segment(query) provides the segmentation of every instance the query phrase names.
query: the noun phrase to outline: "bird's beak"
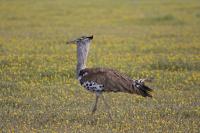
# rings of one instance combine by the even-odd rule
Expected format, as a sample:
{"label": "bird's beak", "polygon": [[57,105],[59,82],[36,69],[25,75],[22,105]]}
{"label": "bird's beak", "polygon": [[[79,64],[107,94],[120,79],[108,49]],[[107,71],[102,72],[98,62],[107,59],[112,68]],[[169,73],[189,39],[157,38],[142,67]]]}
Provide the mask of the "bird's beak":
{"label": "bird's beak", "polygon": [[86,38],[89,38],[87,39],[92,40],[93,39],[93,35],[89,36],[86,36],[79,38],[75,40],[65,42],[67,43],[65,44],[76,44],[78,40],[82,40],[81,41]]}
{"label": "bird's beak", "polygon": [[75,44],[77,42],[74,40],[72,41],[67,41],[66,44]]}

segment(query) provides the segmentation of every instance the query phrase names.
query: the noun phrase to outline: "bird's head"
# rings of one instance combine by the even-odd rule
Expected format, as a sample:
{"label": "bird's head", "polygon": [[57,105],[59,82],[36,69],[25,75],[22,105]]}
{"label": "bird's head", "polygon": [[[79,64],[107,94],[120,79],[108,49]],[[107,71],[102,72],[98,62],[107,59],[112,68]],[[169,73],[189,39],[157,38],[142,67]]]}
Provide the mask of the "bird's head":
{"label": "bird's head", "polygon": [[77,61],[76,74],[76,78],[80,77],[79,76],[80,69],[81,70],[85,68],[86,68],[87,57],[88,55],[89,49],[91,42],[92,38],[93,40],[93,35],[90,36],[83,36],[74,40],[66,42],[68,43],[66,44],[76,44],[77,48]]}
{"label": "bird's head", "polygon": [[90,43],[93,38],[93,35],[89,36],[83,36],[74,40],[66,42],[68,43],[66,44],[75,44],[79,45],[86,44]]}

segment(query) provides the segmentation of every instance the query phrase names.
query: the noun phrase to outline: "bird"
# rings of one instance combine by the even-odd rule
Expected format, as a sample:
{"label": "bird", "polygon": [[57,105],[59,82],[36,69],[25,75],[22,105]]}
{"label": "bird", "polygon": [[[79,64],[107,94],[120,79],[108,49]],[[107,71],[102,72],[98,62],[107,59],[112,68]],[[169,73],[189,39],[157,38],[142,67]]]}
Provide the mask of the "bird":
{"label": "bird", "polygon": [[110,119],[112,119],[109,109],[110,108],[106,100],[103,95],[104,92],[121,92],[140,95],[144,97],[148,97],[152,98],[151,92],[154,90],[146,85],[145,84],[145,80],[146,82],[150,82],[153,80],[148,78],[140,79],[135,79],[135,80],[130,77],[125,75],[118,71],[111,68],[103,68],[99,67],[93,68],[87,68],[86,65],[90,45],[93,39],[93,35],[89,35],[91,36],[83,36],[71,41],[68,41],[67,44],[76,44],[77,46],[77,60],[76,73],[76,77],[80,83],[80,85],[90,92],[95,93],[96,98],[94,104],[92,108],[92,115],[96,112],[99,99],[100,95],[101,96],[104,102],[109,115]]}

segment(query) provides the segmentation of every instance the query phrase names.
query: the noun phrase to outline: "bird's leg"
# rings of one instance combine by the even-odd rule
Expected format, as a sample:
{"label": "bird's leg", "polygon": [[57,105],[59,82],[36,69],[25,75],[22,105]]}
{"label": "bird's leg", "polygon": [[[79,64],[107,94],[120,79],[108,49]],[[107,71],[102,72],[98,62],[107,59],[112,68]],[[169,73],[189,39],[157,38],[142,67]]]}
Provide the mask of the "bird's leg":
{"label": "bird's leg", "polygon": [[107,111],[110,119],[112,120],[111,113],[110,112],[110,108],[106,101],[105,97],[104,97],[102,93],[102,98],[103,100]]}
{"label": "bird's leg", "polygon": [[98,94],[96,94],[96,97],[95,102],[92,109],[92,114],[94,114],[97,109],[98,100],[100,95]]}

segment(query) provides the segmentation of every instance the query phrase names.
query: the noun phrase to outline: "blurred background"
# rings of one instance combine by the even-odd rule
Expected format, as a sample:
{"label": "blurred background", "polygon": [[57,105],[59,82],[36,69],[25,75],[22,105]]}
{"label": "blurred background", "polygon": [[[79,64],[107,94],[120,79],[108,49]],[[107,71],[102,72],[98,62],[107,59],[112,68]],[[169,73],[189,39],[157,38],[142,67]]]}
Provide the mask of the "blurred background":
{"label": "blurred background", "polygon": [[[0,131],[5,132],[15,132],[19,131],[26,132],[40,132],[38,131],[57,132],[160,132],[164,131],[175,132],[199,132],[200,122],[199,124],[200,114],[200,89],[199,91],[200,82],[200,0],[155,0],[151,1],[147,0],[78,0],[74,1],[66,0],[0,0]],[[94,100],[94,95],[84,90],[75,79],[76,55],[76,45],[66,45],[66,41],[85,35],[93,35],[94,39],[92,43],[87,65],[89,67],[110,67],[118,70],[133,78],[155,77],[155,83],[148,84],[155,90],[153,99],[144,99],[138,96],[118,93],[116,94],[110,93],[105,95],[112,106],[111,111],[115,121],[110,122],[105,110],[104,106],[100,104],[99,110],[95,116],[90,116],[91,110],[88,109]]]}

